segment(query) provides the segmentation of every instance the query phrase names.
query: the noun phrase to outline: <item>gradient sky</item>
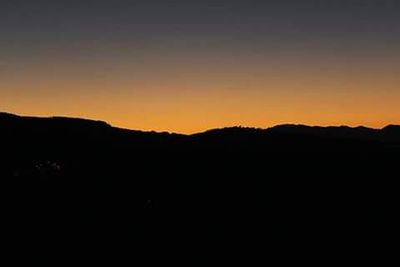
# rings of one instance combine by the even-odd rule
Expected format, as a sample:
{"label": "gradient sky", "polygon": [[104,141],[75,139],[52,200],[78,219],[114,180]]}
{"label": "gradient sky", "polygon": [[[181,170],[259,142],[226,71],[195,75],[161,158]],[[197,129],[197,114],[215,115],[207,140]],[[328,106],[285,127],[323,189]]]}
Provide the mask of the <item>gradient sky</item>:
{"label": "gradient sky", "polygon": [[282,123],[298,123],[316,125],[364,125],[378,128],[390,123],[400,124],[400,0],[242,0],[186,1],[162,0],[125,1],[119,0],[0,0],[0,110],[19,114],[44,116],[59,115],[100,119],[124,128],[191,133],[211,128],[236,125],[266,127]]}

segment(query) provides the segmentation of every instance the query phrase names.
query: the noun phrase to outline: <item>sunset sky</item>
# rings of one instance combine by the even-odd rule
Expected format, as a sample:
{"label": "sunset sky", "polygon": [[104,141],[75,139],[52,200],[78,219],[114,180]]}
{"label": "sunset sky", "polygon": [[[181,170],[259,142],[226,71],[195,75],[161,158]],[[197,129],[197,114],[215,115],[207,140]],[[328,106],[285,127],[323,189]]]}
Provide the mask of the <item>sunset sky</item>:
{"label": "sunset sky", "polygon": [[267,127],[283,123],[297,123],[315,125],[341,125],[381,127],[387,124],[400,124],[400,1],[396,0],[219,0],[153,0],[132,1],[126,0],[1,0],[0,5],[0,110],[22,115],[83,117],[104,120],[116,126],[135,129],[193,133],[211,128],[238,125],[260,127]]}

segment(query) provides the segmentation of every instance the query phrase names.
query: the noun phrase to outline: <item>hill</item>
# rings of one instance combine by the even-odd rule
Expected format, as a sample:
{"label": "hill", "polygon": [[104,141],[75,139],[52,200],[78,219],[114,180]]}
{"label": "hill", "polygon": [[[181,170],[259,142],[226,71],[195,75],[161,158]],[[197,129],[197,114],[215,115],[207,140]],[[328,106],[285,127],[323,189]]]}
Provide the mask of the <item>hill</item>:
{"label": "hill", "polygon": [[283,256],[288,253],[296,257],[308,257],[310,252],[329,257],[334,248],[340,248],[335,257],[339,259],[349,251],[355,256],[354,245],[365,250],[383,248],[395,229],[395,213],[399,203],[397,185],[397,168],[400,151],[400,126],[391,125],[379,130],[362,127],[312,127],[300,125],[284,125],[263,129],[237,127],[218,129],[191,135],[135,131],[113,127],[104,122],[60,117],[46,118],[23,117],[0,113],[0,175],[6,201],[6,224],[11,234],[10,242],[34,262],[44,265],[70,265],[79,262],[120,264],[133,261],[132,257],[144,257],[152,264],[171,261],[182,264],[207,266],[213,263],[248,263],[264,261],[267,253],[271,258],[289,259]]}

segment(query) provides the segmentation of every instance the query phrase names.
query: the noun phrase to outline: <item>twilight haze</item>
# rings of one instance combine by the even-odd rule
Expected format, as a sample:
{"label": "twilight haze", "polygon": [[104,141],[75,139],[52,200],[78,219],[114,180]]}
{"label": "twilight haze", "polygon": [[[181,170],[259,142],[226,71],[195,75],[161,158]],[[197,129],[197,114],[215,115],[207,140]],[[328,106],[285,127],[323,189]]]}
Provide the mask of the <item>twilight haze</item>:
{"label": "twilight haze", "polygon": [[196,1],[152,0],[135,1],[109,0],[1,0],[0,8],[0,110],[14,113],[45,116],[59,115],[100,119],[124,128],[190,133],[216,127],[237,125],[265,127],[281,123],[297,123],[319,125],[364,125],[378,128],[390,123],[400,123],[400,0],[274,0],[270,1],[242,0],[200,0]]}

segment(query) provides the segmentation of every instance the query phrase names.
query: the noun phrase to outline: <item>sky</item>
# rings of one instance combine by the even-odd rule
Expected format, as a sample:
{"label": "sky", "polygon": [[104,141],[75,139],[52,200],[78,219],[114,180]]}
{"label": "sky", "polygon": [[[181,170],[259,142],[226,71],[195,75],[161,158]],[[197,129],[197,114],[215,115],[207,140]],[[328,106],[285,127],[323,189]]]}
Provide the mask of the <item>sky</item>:
{"label": "sky", "polygon": [[135,129],[191,133],[213,128],[239,125],[264,128],[283,123],[292,123],[314,125],[362,125],[379,128],[389,124],[400,124],[400,1],[396,0],[240,0],[200,0],[196,1],[154,0],[84,0],[1,0],[0,5],[0,110],[23,115],[80,117],[103,120],[119,127]]}

